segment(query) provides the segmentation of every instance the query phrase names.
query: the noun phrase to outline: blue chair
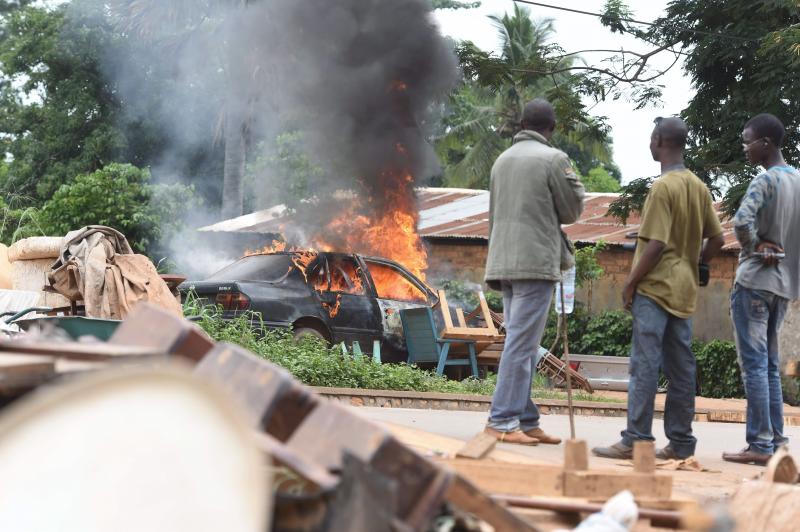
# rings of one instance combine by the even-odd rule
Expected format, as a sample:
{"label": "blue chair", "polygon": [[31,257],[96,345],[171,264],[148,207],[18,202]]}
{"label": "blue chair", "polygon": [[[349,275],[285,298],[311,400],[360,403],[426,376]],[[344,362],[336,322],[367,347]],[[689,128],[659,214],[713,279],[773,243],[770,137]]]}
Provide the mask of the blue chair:
{"label": "blue chair", "polygon": [[[401,309],[400,315],[409,356],[408,363],[437,363],[436,373],[442,376],[445,366],[470,365],[473,377],[478,378],[478,371],[475,347],[475,341],[464,339],[447,339],[439,337],[434,321],[432,309],[428,307]],[[463,344],[468,347],[469,355],[468,359],[460,359],[448,360],[449,349],[452,344]]]}

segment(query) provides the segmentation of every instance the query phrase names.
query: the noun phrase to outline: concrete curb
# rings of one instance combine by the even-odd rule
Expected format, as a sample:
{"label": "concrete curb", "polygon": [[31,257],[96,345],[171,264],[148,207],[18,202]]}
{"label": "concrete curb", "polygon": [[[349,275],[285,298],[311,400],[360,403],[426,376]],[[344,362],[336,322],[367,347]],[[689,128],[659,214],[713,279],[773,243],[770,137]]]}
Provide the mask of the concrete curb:
{"label": "concrete curb", "polygon": [[[312,387],[313,390],[326,398],[354,406],[420,409],[453,410],[488,412],[492,397],[477,395],[419,392],[322,387]],[[581,401],[573,401],[575,415],[609,417],[625,417],[627,410],[626,403],[612,403]],[[696,408],[694,421],[713,422],[745,423],[745,411]],[[543,414],[568,414],[567,400],[537,399],[537,404]],[[800,416],[790,415],[784,417],[786,425],[800,426]],[[657,406],[655,413],[656,418],[663,418],[663,407]]]}

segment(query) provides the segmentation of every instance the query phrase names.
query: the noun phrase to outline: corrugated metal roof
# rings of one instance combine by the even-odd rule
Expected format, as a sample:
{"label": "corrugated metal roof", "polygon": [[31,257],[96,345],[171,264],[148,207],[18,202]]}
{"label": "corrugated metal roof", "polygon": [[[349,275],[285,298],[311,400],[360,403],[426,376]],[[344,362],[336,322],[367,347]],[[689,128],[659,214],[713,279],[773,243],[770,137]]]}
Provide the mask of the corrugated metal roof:
{"label": "corrugated metal roof", "polygon": [[[418,228],[421,236],[428,238],[480,239],[488,241],[489,217],[489,192],[485,190],[438,188],[417,188],[420,217]],[[564,227],[565,232],[574,241],[580,243],[595,243],[602,240],[612,246],[635,241],[625,236],[638,231],[640,217],[632,215],[625,226],[606,214],[610,205],[619,195],[610,193],[587,194],[583,215],[576,223]],[[272,208],[204,227],[199,231],[275,233],[280,231],[280,226],[292,220],[284,215],[285,206],[277,206]],[[739,249],[729,220],[723,220],[723,226],[726,249]]]}

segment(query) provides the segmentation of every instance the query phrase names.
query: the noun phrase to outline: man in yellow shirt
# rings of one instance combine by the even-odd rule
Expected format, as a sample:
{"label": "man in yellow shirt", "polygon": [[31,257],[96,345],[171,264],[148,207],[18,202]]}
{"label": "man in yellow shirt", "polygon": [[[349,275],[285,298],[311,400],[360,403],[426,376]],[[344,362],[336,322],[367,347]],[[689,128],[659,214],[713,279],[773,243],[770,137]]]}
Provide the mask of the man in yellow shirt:
{"label": "man in yellow shirt", "polygon": [[679,117],[656,119],[656,126],[651,136],[650,148],[653,159],[661,163],[661,177],[654,182],[644,206],[633,265],[623,291],[623,305],[633,313],[633,328],[628,395],[627,428],[622,433],[622,440],[609,447],[594,448],[593,453],[598,456],[619,459],[632,458],[633,441],[654,441],[652,425],[659,372],[661,367],[669,382],[664,415],[664,429],[670,443],[656,454],[661,459],[686,458],[694,454],[696,444],[691,425],[694,415],[696,363],[690,347],[692,336],[691,317],[695,310],[698,288],[701,283],[700,271],[708,272],[707,264],[720,250],[724,242],[721,225],[715,212],[710,192],[703,182],[684,166],[683,153],[689,129]]}

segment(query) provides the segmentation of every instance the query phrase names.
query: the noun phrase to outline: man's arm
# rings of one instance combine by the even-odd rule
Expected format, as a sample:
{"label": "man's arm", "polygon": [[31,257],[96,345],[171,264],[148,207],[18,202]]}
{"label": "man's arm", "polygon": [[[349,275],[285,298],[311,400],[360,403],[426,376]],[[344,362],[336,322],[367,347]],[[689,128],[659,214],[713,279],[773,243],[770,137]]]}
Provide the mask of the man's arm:
{"label": "man's arm", "polygon": [[722,234],[718,234],[706,240],[703,246],[700,262],[707,265],[713,258],[719,254],[724,244],[724,238]]}
{"label": "man's arm", "polygon": [[577,221],[583,210],[583,201],[585,194],[584,187],[573,169],[568,157],[563,153],[554,158],[551,164],[549,184],[559,224],[570,224]]}
{"label": "man's arm", "polygon": [[757,217],[759,212],[765,205],[770,197],[772,186],[772,179],[769,174],[765,173],[758,176],[751,182],[733,219],[734,232],[742,249],[747,255],[754,252],[759,243],[757,228]]}
{"label": "man's arm", "polygon": [[665,248],[666,244],[658,240],[651,239],[647,243],[645,249],[637,263],[630,273],[623,289],[623,302],[624,308],[630,310],[637,285],[659,262]]}

